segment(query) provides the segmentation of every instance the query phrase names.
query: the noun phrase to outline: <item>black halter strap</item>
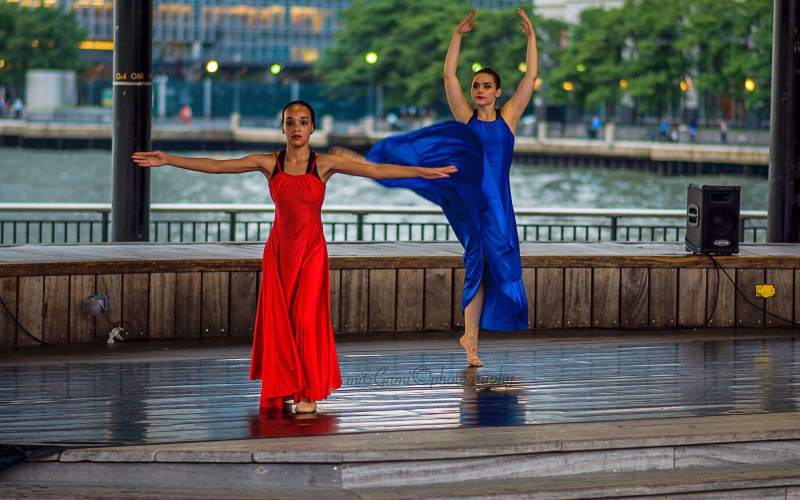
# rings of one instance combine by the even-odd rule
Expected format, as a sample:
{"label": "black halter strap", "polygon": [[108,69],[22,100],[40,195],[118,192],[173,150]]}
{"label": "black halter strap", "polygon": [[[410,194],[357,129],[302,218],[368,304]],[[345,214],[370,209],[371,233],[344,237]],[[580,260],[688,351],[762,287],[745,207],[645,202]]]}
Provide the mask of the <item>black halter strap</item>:
{"label": "black halter strap", "polygon": [[[312,149],[309,156],[305,173],[311,173],[317,177],[320,178],[317,168],[317,155]],[[284,166],[285,162],[286,150],[280,150],[276,155],[276,174],[284,172]]]}

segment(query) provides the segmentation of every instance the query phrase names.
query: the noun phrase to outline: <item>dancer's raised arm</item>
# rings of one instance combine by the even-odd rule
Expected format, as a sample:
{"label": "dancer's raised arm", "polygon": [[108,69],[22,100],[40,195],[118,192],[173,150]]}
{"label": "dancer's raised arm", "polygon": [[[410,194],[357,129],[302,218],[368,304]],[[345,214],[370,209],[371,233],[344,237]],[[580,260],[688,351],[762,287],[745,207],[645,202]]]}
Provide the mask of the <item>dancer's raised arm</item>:
{"label": "dancer's raised arm", "polygon": [[445,90],[449,107],[455,119],[465,123],[471,118],[473,111],[464,95],[459,81],[457,75],[457,69],[462,35],[467,33],[475,27],[475,23],[472,21],[475,15],[475,10],[472,10],[459,24],[453,33],[446,56],[443,73]]}
{"label": "dancer's raised arm", "polygon": [[131,157],[136,164],[142,167],[157,167],[165,165],[170,165],[188,170],[216,174],[233,174],[259,171],[270,177],[275,166],[275,156],[266,154],[252,154],[238,159],[222,160],[207,158],[193,158],[167,154],[161,151],[152,151],[148,152],[134,152]]}
{"label": "dancer's raised arm", "polygon": [[388,164],[380,164],[358,159],[358,155],[354,153],[353,155],[325,154],[318,155],[317,163],[321,180],[326,181],[335,173],[339,173],[375,179],[412,178],[440,179],[449,177],[456,172],[457,168],[453,166],[441,167],[419,167]]}
{"label": "dancer's raised arm", "polygon": [[513,95],[503,107],[501,111],[502,115],[512,132],[514,132],[519,121],[530,101],[538,74],[538,57],[536,37],[534,28],[524,9],[519,8],[518,13],[522,20],[520,25],[527,38],[527,47],[526,64],[527,70],[524,76]]}

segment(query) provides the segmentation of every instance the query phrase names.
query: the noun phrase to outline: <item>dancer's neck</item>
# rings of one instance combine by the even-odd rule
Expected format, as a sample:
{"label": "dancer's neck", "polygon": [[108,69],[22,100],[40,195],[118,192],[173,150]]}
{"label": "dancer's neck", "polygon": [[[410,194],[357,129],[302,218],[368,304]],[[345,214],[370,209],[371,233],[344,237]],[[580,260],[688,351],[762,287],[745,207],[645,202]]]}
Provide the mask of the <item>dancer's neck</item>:
{"label": "dancer's neck", "polygon": [[497,117],[497,113],[495,108],[491,105],[486,105],[482,106],[477,106],[476,111],[477,118],[482,121],[494,121]]}
{"label": "dancer's neck", "polygon": [[311,152],[310,146],[307,144],[299,147],[295,147],[288,143],[286,147],[285,160],[287,162],[296,163],[300,163],[307,162],[310,156]]}

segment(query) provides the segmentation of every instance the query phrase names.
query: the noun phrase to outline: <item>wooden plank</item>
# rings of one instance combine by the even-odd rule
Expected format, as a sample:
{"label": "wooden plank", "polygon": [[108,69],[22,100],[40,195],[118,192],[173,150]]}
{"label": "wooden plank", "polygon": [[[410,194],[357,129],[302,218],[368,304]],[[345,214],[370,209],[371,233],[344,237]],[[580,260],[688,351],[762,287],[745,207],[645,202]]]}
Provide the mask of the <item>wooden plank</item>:
{"label": "wooden plank", "polygon": [[149,297],[149,274],[143,273],[135,274],[124,274],[122,280],[122,319],[125,325],[126,331],[131,338],[146,338],[149,318],[149,311],[148,307]]}
{"label": "wooden plank", "polygon": [[42,333],[44,341],[51,344],[65,344],[70,342],[69,333],[69,289],[70,281],[69,276],[46,276],[44,279],[44,300],[42,322]]}
{"label": "wooden plank", "polygon": [[201,273],[197,272],[190,273],[176,273],[175,334],[178,337],[199,337],[201,333],[202,279]]}
{"label": "wooden plank", "polygon": [[766,309],[769,314],[766,314],[765,321],[766,325],[772,327],[791,327],[794,322],[794,271],[781,269],[766,269],[766,284],[772,284],[775,288],[775,294],[773,297],[766,299]]}
{"label": "wooden plank", "polygon": [[150,338],[172,338],[175,334],[175,313],[176,291],[176,273],[154,273],[150,275],[149,300],[149,313],[148,334]]}
{"label": "wooden plank", "polygon": [[368,308],[369,324],[370,331],[380,331],[387,332],[395,330],[396,288],[396,270],[392,269],[377,269],[369,271],[369,304]]}
{"label": "wooden plank", "polygon": [[650,270],[649,280],[650,284],[649,289],[649,312],[650,326],[655,327],[666,327],[670,328],[675,327],[677,320],[678,268],[655,268]]}
{"label": "wooden plank", "polygon": [[96,280],[97,294],[106,296],[108,299],[108,310],[106,314],[98,316],[95,321],[95,328],[96,334],[94,339],[98,342],[106,342],[109,333],[115,324],[119,324],[122,320],[122,275],[118,274],[105,274],[98,275]]}
{"label": "wooden plank", "polygon": [[564,301],[564,273],[563,269],[557,268],[543,268],[537,270],[536,289],[536,295],[538,299],[536,306],[536,328],[562,328]]}
{"label": "wooden plank", "polygon": [[536,284],[536,268],[530,267],[523,267],[522,272],[523,284],[527,298],[528,306],[528,328],[531,329],[535,328],[536,324],[536,305],[537,301]]}
{"label": "wooden plank", "polygon": [[583,327],[591,327],[592,297],[592,271],[588,268],[569,268],[565,269],[564,286],[564,326],[568,328]]}
{"label": "wooden plank", "polygon": [[95,294],[96,279],[94,275],[74,275],[70,277],[70,299],[69,310],[70,323],[69,327],[70,343],[90,343],[95,341],[95,317],[84,311],[83,306],[83,301],[87,298]]}
{"label": "wooden plank", "polygon": [[709,320],[708,326],[721,327],[729,327],[735,325],[735,307],[736,295],[734,284],[730,281],[736,279],[735,269],[726,269],[724,273],[721,269],[712,268],[707,270],[707,280],[708,286],[707,313]]}
{"label": "wooden plank", "polygon": [[453,270],[453,297],[452,308],[453,328],[464,328],[464,317],[462,307],[463,290],[465,278],[465,268],[457,268]]}
{"label": "wooden plank", "polygon": [[424,324],[426,330],[449,330],[452,323],[452,308],[448,306],[452,303],[452,268],[431,268],[425,270],[424,316]]}
{"label": "wooden plank", "polygon": [[736,283],[738,290],[742,293],[737,293],[735,301],[736,313],[736,326],[745,327],[760,327],[764,325],[764,312],[765,308],[764,299],[755,297],[755,288],[756,284],[764,284],[765,274],[764,270],[744,269],[736,269]]}
{"label": "wooden plank", "polygon": [[341,272],[341,331],[349,333],[358,332],[365,332],[368,328],[368,270],[364,269],[343,269]]}
{"label": "wooden plank", "polygon": [[[19,278],[18,287],[17,317],[20,324],[23,327],[36,339],[42,340],[42,328],[44,293],[44,278],[41,276],[26,276]],[[18,329],[17,346],[39,345],[39,343],[32,339],[26,334]]]}
{"label": "wooden plank", "polygon": [[794,290],[794,313],[795,325],[800,325],[800,270],[794,271],[795,275]]}
{"label": "wooden plank", "polygon": [[[166,245],[154,244],[133,248],[129,245],[80,245],[78,249],[65,245],[0,247],[0,276],[139,273],[216,271],[257,272],[261,267],[262,243],[236,245],[201,244],[183,245]],[[661,243],[627,244],[604,242],[577,243],[523,243],[521,247],[523,267],[557,267],[566,268],[589,267],[705,268],[709,265],[707,256],[687,255],[681,243]],[[331,269],[366,268],[371,269],[390,268],[460,267],[462,250],[457,243],[405,243],[345,244],[330,243]],[[740,254],[736,256],[720,256],[716,259],[723,265],[754,269],[800,269],[800,251],[791,245],[740,245]]]}
{"label": "wooden plank", "polygon": [[341,270],[330,270],[330,311],[333,330],[337,333],[341,330]]}
{"label": "wooden plank", "polygon": [[[17,328],[14,320],[17,316],[17,295],[18,277],[0,277],[0,297],[6,305],[8,312],[0,305],[0,348],[12,348],[16,346],[16,342]],[[13,318],[8,315],[9,311],[15,317]]]}
{"label": "wooden plank", "polygon": [[678,325],[682,327],[703,327],[706,319],[707,285],[707,273],[705,269],[680,269],[678,281],[679,282],[678,301]]}
{"label": "wooden plank", "polygon": [[648,268],[622,268],[620,271],[621,287],[620,294],[620,326],[627,328],[638,328],[647,327],[648,323]]}
{"label": "wooden plank", "polygon": [[424,284],[424,269],[398,269],[397,274],[397,293],[396,326],[397,331],[423,331]]}
{"label": "wooden plank", "polygon": [[619,326],[620,300],[620,282],[621,276],[619,268],[593,268],[592,291],[592,318],[594,327],[610,328]]}
{"label": "wooden plank", "polygon": [[255,317],[258,301],[258,274],[254,272],[230,272],[230,332],[231,336],[252,336]]}
{"label": "wooden plank", "polygon": [[202,296],[201,319],[202,336],[228,336],[229,289],[229,273],[225,272],[208,272],[202,274]]}

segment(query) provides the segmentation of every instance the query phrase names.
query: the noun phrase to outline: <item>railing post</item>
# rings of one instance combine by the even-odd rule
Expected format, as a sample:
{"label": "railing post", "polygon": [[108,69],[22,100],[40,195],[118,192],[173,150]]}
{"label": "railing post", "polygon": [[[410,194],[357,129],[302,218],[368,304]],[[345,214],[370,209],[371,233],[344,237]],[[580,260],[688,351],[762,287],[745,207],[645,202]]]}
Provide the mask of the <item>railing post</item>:
{"label": "railing post", "polygon": [[237,212],[229,212],[229,241],[236,241],[236,231],[235,226],[236,226]]}
{"label": "railing post", "polygon": [[[739,242],[744,242],[745,240],[745,217],[740,215],[739,220],[739,225],[738,229],[739,233]],[[755,243],[755,239],[754,237],[754,241]]]}
{"label": "railing post", "polygon": [[108,234],[109,236],[109,212],[105,211],[101,213],[102,228],[101,232],[102,242],[109,242]]}
{"label": "railing post", "polygon": [[363,230],[365,214],[362,212],[358,212],[356,215],[357,232],[356,239],[358,241],[363,241]]}
{"label": "railing post", "polygon": [[616,241],[617,239],[618,225],[618,219],[616,216],[612,216],[611,219],[611,241]]}

